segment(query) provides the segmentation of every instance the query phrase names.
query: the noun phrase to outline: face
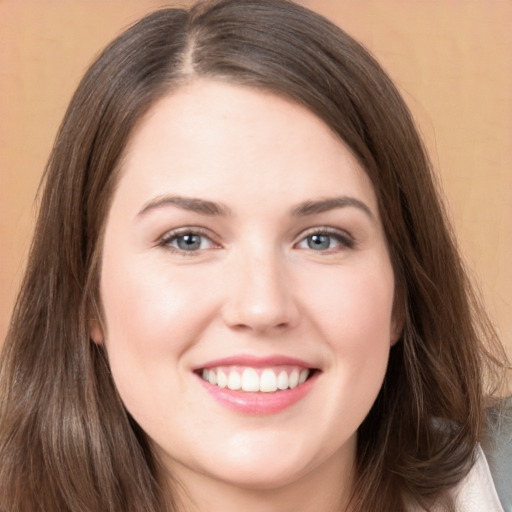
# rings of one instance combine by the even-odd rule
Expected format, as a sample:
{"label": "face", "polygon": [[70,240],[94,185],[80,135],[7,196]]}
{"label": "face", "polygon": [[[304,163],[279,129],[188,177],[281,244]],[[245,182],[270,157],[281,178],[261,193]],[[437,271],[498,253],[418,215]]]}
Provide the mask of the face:
{"label": "face", "polygon": [[304,108],[268,93],[215,81],[198,81],[175,92],[157,103],[136,129],[128,145],[107,221],[103,248],[100,290],[104,314],[104,329],[93,327],[93,340],[106,346],[114,380],[128,411],[148,435],[166,467],[186,484],[196,477],[262,489],[284,485],[320,474],[348,474],[354,461],[356,431],[370,409],[381,386],[396,328],[393,316],[394,278],[371,182],[347,148],[320,119]]}

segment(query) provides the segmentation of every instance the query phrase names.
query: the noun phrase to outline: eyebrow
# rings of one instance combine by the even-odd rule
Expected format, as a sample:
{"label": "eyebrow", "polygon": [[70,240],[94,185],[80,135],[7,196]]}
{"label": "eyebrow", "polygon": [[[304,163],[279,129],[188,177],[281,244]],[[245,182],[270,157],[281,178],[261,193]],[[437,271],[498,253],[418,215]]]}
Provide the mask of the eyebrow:
{"label": "eyebrow", "polygon": [[351,207],[357,208],[365,213],[371,220],[375,220],[373,213],[365,203],[358,199],[348,196],[341,196],[339,197],[328,198],[312,201],[305,201],[293,209],[292,214],[294,216],[306,216],[318,214],[338,208]]}
{"label": "eyebrow", "polygon": [[144,205],[144,206],[136,216],[142,216],[151,211],[166,206],[176,206],[182,209],[209,216],[225,216],[230,214],[230,209],[224,205],[210,201],[196,198],[177,196],[158,196]]}
{"label": "eyebrow", "polygon": [[[146,203],[137,215],[137,217],[143,216],[153,210],[168,206],[174,206],[189,211],[208,216],[227,216],[231,214],[231,210],[224,204],[197,198],[178,196],[159,196]],[[292,211],[292,216],[303,217],[323,213],[334,209],[348,207],[355,207],[362,211],[372,220],[374,220],[374,216],[369,207],[362,201],[350,196],[335,197],[317,200],[309,200],[299,204]]]}

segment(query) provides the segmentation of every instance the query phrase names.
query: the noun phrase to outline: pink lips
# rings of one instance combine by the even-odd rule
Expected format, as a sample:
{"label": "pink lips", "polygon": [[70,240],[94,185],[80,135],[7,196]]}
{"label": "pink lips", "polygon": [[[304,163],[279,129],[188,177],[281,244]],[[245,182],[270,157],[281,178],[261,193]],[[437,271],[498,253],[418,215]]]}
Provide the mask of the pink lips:
{"label": "pink lips", "polygon": [[[222,405],[237,412],[256,415],[275,414],[286,409],[304,398],[314,385],[319,374],[311,364],[298,359],[285,356],[257,357],[245,355],[241,355],[210,361],[193,369],[201,385],[214,399]],[[203,379],[199,374],[204,369],[220,367],[247,367],[256,369],[281,367],[292,366],[313,370],[310,378],[295,388],[282,390],[270,393],[258,392],[237,391],[211,384]]]}
{"label": "pink lips", "polygon": [[244,366],[258,368],[284,365],[293,366],[297,366],[305,368],[313,368],[313,365],[299,359],[281,355],[264,357],[258,357],[247,355],[238,355],[207,362],[203,365],[194,368],[194,371],[205,368],[209,368],[221,366]]}

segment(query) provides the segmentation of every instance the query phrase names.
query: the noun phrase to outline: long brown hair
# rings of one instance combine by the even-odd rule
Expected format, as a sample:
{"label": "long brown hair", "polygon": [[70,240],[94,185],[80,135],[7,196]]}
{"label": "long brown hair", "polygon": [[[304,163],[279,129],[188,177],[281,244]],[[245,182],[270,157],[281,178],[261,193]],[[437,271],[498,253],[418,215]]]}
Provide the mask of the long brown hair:
{"label": "long brown hair", "polygon": [[98,286],[102,233],[128,137],[145,112],[160,98],[195,77],[211,78],[270,91],[306,106],[335,131],[357,157],[374,184],[397,283],[397,306],[403,314],[404,326],[400,341],[393,347],[382,391],[358,432],[357,479],[351,510],[404,511],[406,500],[415,500],[426,507],[441,497],[468,472],[480,433],[483,395],[482,372],[492,360],[486,348],[495,342],[494,332],[473,295],[446,220],[426,153],[406,105],[383,70],[361,45],[321,16],[286,0],[223,0],[199,3],[190,9],[163,9],[144,18],[109,45],[86,73],[72,100],[62,124],[45,172],[45,186],[27,270],[3,349],[0,372],[0,511],[162,512],[176,510],[174,503],[165,502],[159,467],[146,436],[125,410],[112,380],[105,352],[89,338],[90,319],[102,320]]}

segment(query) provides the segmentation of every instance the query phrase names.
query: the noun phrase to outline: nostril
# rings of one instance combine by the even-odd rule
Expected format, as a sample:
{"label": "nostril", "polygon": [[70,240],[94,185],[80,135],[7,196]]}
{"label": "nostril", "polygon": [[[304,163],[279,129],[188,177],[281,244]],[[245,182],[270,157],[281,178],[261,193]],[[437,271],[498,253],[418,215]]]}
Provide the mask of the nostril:
{"label": "nostril", "polygon": [[249,329],[258,331],[275,330],[282,331],[296,324],[299,314],[291,286],[282,269],[275,262],[271,262],[270,256],[265,258],[261,257],[255,258],[254,254],[244,254],[246,257],[236,276],[231,279],[226,290],[226,300],[223,306],[223,314],[225,323],[231,327],[240,330]]}
{"label": "nostril", "polygon": [[244,331],[248,330],[262,332],[273,330],[283,331],[295,324],[299,316],[292,307],[285,305],[281,306],[267,307],[267,309],[252,307],[246,304],[240,304],[234,305],[232,304],[226,308],[223,314],[224,320],[229,327],[238,331]]}

